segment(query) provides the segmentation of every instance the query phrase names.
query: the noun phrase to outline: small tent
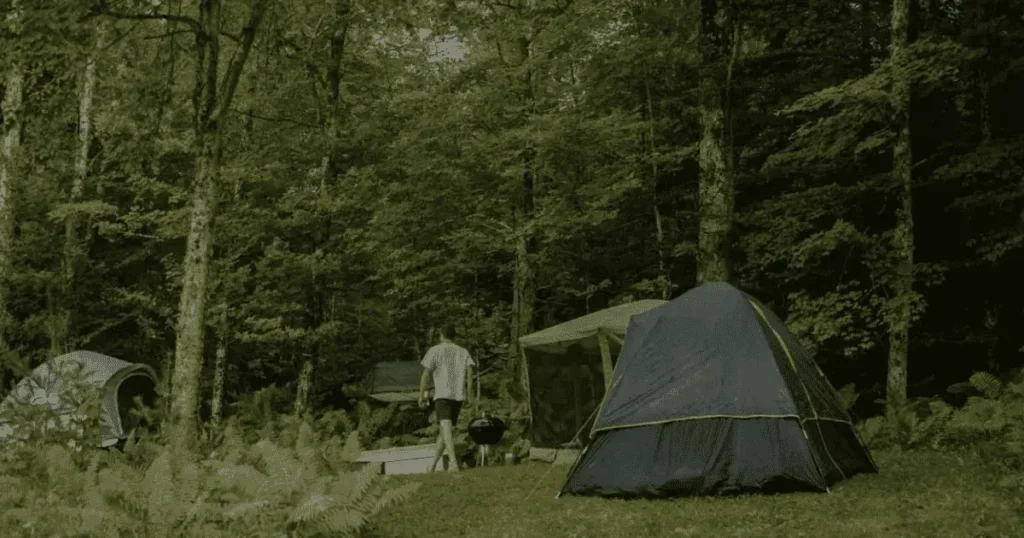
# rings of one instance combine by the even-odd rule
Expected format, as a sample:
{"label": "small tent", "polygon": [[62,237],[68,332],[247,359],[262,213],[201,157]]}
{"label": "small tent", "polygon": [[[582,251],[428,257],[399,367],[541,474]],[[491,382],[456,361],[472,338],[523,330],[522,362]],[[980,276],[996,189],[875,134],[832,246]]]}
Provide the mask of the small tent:
{"label": "small tent", "polygon": [[100,416],[100,438],[98,444],[104,447],[112,446],[126,438],[131,425],[129,412],[137,396],[141,397],[144,404],[152,406],[156,398],[156,372],[147,365],[130,363],[95,352],[80,350],[56,357],[42,364],[21,380],[0,404],[0,443],[16,441],[19,437],[14,427],[20,413],[25,407],[45,409],[55,414],[52,418],[61,423],[49,426],[67,430],[76,429],[75,421],[89,418],[80,416],[79,397],[94,397],[98,399]]}
{"label": "small tent", "polygon": [[[389,361],[377,363],[367,381],[369,397],[382,402],[414,402],[418,400],[420,380],[424,369],[418,361]],[[433,389],[433,382],[431,377],[428,381],[428,390]]]}
{"label": "small tent", "polygon": [[776,315],[755,299],[726,283],[710,283],[691,290],[657,309],[635,316],[628,329],[610,387],[596,418],[589,443],[570,472],[561,493],[623,497],[670,497],[687,495],[806,490],[827,491],[832,484],[857,474],[876,471],[873,461],[858,436],[839,397],[813,359]]}
{"label": "small tent", "polygon": [[530,400],[531,428],[531,442],[535,448],[557,448],[574,441],[575,436],[593,415],[611,381],[612,370],[631,316],[656,308],[666,302],[658,300],[642,300],[612,307],[521,337],[519,343]]}

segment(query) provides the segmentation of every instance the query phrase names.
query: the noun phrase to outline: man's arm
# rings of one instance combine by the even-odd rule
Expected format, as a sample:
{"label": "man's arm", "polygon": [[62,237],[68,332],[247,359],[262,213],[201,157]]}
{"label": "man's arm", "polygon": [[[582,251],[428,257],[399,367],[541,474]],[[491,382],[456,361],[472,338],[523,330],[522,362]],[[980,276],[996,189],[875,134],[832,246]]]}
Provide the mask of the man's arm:
{"label": "man's arm", "polygon": [[472,391],[473,383],[473,373],[472,362],[466,366],[466,403],[470,403],[474,396]]}
{"label": "man's arm", "polygon": [[429,349],[427,353],[421,362],[421,364],[424,368],[423,372],[421,375],[418,401],[421,406],[426,403],[427,395],[427,387],[432,375],[435,365],[433,359],[432,353]]}
{"label": "man's arm", "polygon": [[432,375],[432,371],[428,369],[424,369],[420,381],[420,390],[421,398],[427,393],[428,389],[427,387]]}

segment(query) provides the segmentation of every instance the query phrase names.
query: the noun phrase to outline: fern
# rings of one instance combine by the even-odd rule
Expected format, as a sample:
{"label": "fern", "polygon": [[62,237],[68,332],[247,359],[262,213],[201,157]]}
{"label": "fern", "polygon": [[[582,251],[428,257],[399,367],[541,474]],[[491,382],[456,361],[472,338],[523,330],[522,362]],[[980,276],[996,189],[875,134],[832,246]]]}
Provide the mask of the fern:
{"label": "fern", "polygon": [[970,377],[969,382],[973,387],[981,392],[987,398],[994,399],[999,397],[1003,393],[1003,383],[990,373],[984,372],[976,372]]}

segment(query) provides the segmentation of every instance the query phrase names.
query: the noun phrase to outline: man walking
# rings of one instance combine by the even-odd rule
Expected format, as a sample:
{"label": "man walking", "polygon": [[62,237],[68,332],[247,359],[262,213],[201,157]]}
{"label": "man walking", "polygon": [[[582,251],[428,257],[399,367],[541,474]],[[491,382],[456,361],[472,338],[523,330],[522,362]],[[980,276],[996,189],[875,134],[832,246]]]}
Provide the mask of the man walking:
{"label": "man walking", "polygon": [[427,385],[432,376],[434,387],[434,411],[440,430],[434,459],[429,472],[433,471],[446,450],[449,458],[449,471],[456,472],[460,469],[455,452],[452,431],[457,421],[463,404],[471,392],[472,368],[475,364],[466,349],[452,342],[455,335],[454,326],[448,325],[443,329],[439,343],[428,350],[421,363],[425,370],[421,377],[419,405],[425,407],[428,395]]}

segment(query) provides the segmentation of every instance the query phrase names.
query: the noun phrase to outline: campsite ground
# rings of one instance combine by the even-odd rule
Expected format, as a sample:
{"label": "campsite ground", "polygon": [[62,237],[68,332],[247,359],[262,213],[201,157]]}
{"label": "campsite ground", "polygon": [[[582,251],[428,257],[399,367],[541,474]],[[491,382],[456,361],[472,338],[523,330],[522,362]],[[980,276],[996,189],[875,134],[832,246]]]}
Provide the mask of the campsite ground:
{"label": "campsite ground", "polygon": [[378,518],[380,536],[388,538],[492,537],[496,538],[641,537],[707,536],[760,538],[814,536],[835,538],[918,537],[995,538],[1024,536],[1024,505],[994,487],[999,478],[984,470],[978,462],[938,453],[875,453],[881,474],[861,476],[835,487],[831,494],[800,494],[710,499],[686,499],[667,501],[627,501],[571,497],[553,498],[564,476],[564,468],[535,464],[472,470],[452,476],[445,473],[395,478],[395,482],[420,481],[423,485],[415,498],[389,509]]}

